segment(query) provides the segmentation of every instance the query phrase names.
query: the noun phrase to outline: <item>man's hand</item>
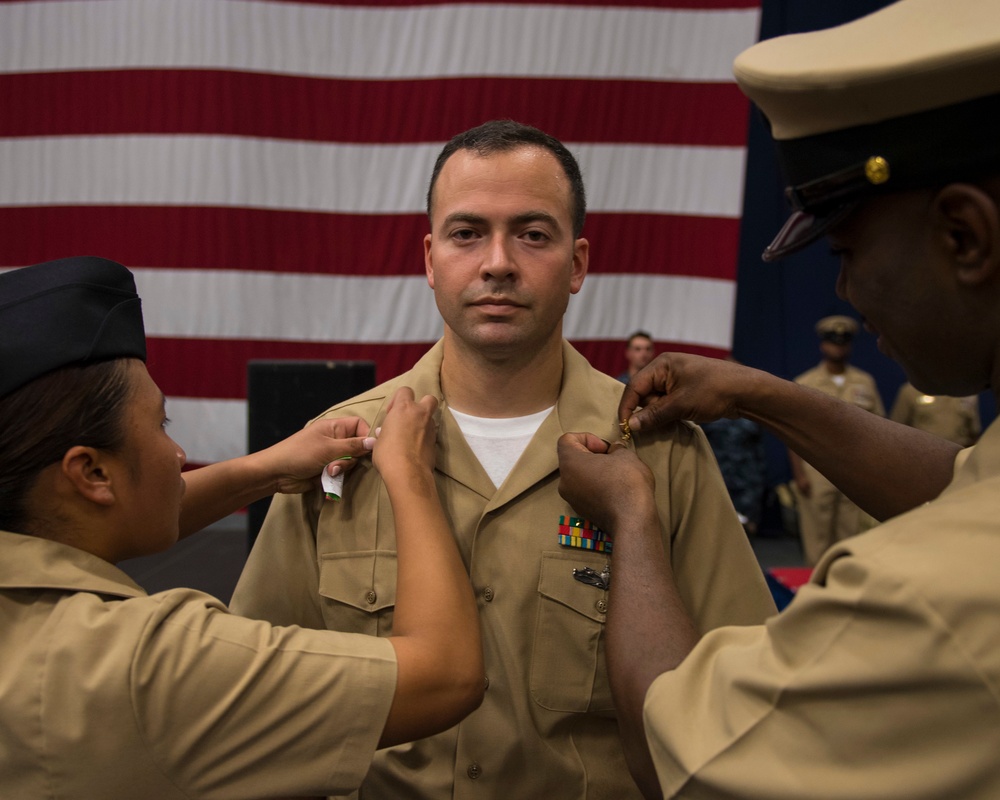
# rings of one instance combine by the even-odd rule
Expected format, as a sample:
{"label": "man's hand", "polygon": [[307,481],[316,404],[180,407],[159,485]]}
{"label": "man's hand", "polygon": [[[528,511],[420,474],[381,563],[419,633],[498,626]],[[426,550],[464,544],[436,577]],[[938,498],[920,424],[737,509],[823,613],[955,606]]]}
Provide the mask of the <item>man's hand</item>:
{"label": "man's hand", "polygon": [[730,361],[678,353],[663,353],[634,376],[624,390],[618,411],[618,420],[628,419],[630,427],[633,431],[654,429],[679,420],[686,420],[698,423],[713,421],[722,417],[739,418],[738,398],[742,387],[756,378],[758,371]]}
{"label": "man's hand", "polygon": [[559,494],[579,513],[604,530],[614,532],[622,519],[642,519],[644,515],[655,514],[654,479],[650,470],[634,453],[621,443],[610,444],[591,433],[568,433],[561,436],[557,445],[560,468]]}

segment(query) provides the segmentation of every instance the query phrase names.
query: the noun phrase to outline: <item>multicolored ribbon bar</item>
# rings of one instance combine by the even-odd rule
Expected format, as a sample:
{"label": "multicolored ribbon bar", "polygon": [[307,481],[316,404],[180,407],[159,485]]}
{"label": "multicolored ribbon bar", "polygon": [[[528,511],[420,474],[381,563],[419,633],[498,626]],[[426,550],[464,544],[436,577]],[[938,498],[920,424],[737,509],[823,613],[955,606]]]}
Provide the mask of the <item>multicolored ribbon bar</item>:
{"label": "multicolored ribbon bar", "polygon": [[593,525],[588,519],[560,515],[558,540],[560,545],[608,553],[612,552],[612,543],[610,535]]}

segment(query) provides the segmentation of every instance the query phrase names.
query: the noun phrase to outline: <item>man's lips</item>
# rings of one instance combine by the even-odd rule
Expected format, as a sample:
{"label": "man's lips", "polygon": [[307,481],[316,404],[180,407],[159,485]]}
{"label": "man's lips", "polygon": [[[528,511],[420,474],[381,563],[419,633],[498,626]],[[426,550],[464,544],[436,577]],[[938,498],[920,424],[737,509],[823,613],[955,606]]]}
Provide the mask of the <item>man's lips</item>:
{"label": "man's lips", "polygon": [[512,300],[501,298],[484,298],[472,302],[471,305],[476,308],[492,313],[509,313],[521,306]]}

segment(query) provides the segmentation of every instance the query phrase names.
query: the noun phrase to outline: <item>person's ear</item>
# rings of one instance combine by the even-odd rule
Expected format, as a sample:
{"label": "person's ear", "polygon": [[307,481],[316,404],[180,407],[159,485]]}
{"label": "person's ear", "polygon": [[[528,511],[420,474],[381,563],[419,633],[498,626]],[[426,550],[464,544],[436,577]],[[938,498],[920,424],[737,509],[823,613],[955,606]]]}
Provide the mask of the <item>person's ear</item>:
{"label": "person's ear", "polygon": [[1000,211],[995,200],[980,188],[971,184],[955,183],[944,187],[935,197],[935,206],[940,224],[939,243],[955,269],[955,275],[960,284],[970,287],[979,286],[995,278],[1000,272]]}
{"label": "person's ear", "polygon": [[65,453],[60,465],[63,478],[78,495],[98,505],[109,506],[115,502],[115,493],[112,477],[113,469],[108,455],[97,449],[78,445],[71,448]]}
{"label": "person's ear", "polygon": [[434,285],[433,268],[431,252],[432,240],[432,234],[426,234],[423,241],[424,247],[424,252],[425,270],[429,286],[433,289]]}
{"label": "person's ear", "polygon": [[587,239],[579,238],[574,241],[574,250],[572,268],[570,283],[570,290],[571,294],[575,294],[579,292],[581,288],[589,267],[589,243]]}

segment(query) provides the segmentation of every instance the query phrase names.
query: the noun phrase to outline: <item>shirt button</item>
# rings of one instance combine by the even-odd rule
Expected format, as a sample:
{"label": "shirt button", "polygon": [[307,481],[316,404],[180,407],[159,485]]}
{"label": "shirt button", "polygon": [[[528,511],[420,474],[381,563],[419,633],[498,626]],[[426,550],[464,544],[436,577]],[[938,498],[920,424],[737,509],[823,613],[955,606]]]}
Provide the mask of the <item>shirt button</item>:
{"label": "shirt button", "polygon": [[479,778],[481,774],[481,769],[478,763],[473,762],[473,763],[469,765],[467,769],[467,773],[470,778],[474,780]]}
{"label": "shirt button", "polygon": [[484,598],[487,602],[491,602],[494,598],[494,591],[491,586],[487,586],[484,590],[483,594]]}
{"label": "shirt button", "polygon": [[608,604],[605,599],[601,599],[596,602],[596,608],[599,612],[599,613],[603,614],[607,612]]}
{"label": "shirt button", "polygon": [[369,605],[373,605],[377,600],[377,596],[374,590],[369,590],[366,595],[366,600]]}

